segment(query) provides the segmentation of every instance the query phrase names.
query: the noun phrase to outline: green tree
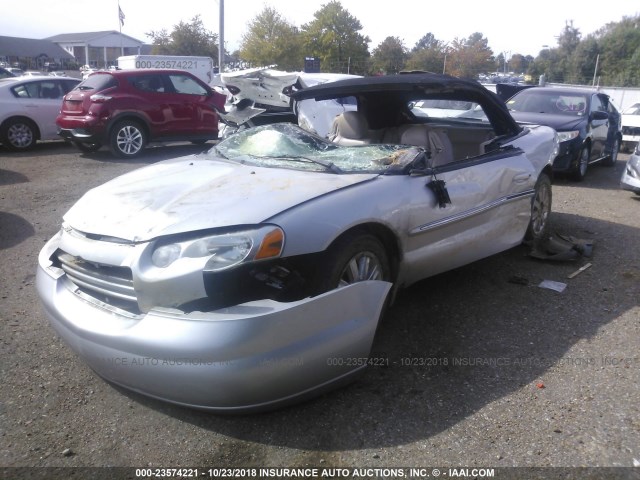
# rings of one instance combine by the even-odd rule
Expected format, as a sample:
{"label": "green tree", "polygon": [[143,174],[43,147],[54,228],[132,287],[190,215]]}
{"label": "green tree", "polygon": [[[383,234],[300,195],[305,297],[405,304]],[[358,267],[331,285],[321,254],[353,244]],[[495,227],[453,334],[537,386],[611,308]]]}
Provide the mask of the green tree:
{"label": "green tree", "polygon": [[586,84],[591,83],[595,72],[596,64],[599,59],[600,49],[597,40],[593,37],[588,37],[579,43],[569,58],[565,76],[565,81],[569,83],[578,84]]}
{"label": "green tree", "polygon": [[638,61],[640,56],[640,14],[634,17],[624,17],[620,22],[608,24],[596,33],[601,54],[598,71],[602,78],[602,83],[611,84],[619,86],[640,86],[640,65]]}
{"label": "green tree", "polygon": [[365,74],[368,69],[368,62],[370,55],[368,48],[370,38],[359,33],[363,29],[360,21],[343,8],[340,2],[336,0],[332,0],[315,12],[313,20],[301,27],[304,40],[304,55],[319,58],[321,62],[321,68],[325,71],[340,73]]}
{"label": "green tree", "polygon": [[402,40],[397,37],[387,37],[384,41],[380,43],[372,53],[372,67],[375,72],[382,72],[388,74],[395,74],[404,69],[405,64],[407,57],[407,51],[403,44]]}
{"label": "green tree", "polygon": [[457,38],[453,41],[447,55],[446,73],[463,78],[476,78],[478,74],[491,70],[494,65],[493,54],[492,50],[488,47],[488,41],[480,32],[475,32],[470,37],[461,39]]}
{"label": "green tree", "polygon": [[640,14],[633,17],[625,17],[619,22],[611,22],[596,32],[582,39],[578,28],[573,27],[573,22],[567,22],[558,39],[558,47],[541,50],[539,54],[530,64],[527,72],[535,78],[544,73],[548,82],[592,84],[595,71],[599,85],[622,86],[640,86]]}
{"label": "green tree", "polygon": [[242,38],[240,49],[240,55],[243,60],[257,66],[269,66],[273,65],[282,70],[301,70],[304,61],[302,51],[300,34],[297,28],[285,20],[274,8],[268,6],[248,24],[248,31]]}
{"label": "green tree", "polygon": [[427,33],[414,46],[408,56],[405,67],[408,70],[417,70],[438,73],[443,72],[445,65],[445,49],[446,45],[442,42],[436,39],[432,33]]}
{"label": "green tree", "polygon": [[217,59],[218,55],[217,34],[211,32],[206,30],[199,15],[196,15],[189,24],[181,21],[173,30],[169,35],[165,29],[158,32],[152,31],[146,34],[148,36],[152,38],[152,54],[180,55],[207,56]]}
{"label": "green tree", "polygon": [[524,56],[518,53],[514,54],[508,58],[506,58],[506,68],[505,65],[505,56],[503,51],[495,58],[495,70],[503,72],[513,72],[519,74],[524,73],[527,71],[529,64],[534,58],[530,56]]}

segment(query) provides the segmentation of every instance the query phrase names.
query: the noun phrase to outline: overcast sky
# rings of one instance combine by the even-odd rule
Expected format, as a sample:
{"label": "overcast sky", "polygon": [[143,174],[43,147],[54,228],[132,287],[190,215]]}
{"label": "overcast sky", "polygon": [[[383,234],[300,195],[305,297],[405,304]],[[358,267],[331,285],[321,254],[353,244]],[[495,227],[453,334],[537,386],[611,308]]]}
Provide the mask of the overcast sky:
{"label": "overcast sky", "polygon": [[[584,37],[611,22],[618,22],[625,16],[634,16],[640,13],[640,8],[635,0],[609,0],[595,4],[583,0],[485,1],[471,0],[341,0],[341,5],[362,23],[362,33],[371,39],[370,52],[388,36],[399,37],[409,49],[425,34],[431,32],[438,40],[449,42],[456,38],[465,38],[476,32],[483,33],[495,55],[504,52],[536,56],[544,45],[554,46],[567,21],[572,20]],[[63,33],[118,30],[118,0],[21,0],[12,7],[4,0],[5,5],[0,16],[0,35],[30,38],[44,38]],[[219,30],[219,0],[120,0],[120,6],[126,18],[121,32],[146,43],[150,41],[147,32],[165,29],[169,32],[181,21],[189,23],[194,16],[200,15],[206,29],[217,34]],[[238,48],[248,23],[262,11],[265,5],[271,5],[289,22],[299,27],[312,20],[314,12],[329,1],[321,0],[224,0],[225,46],[230,52]]]}

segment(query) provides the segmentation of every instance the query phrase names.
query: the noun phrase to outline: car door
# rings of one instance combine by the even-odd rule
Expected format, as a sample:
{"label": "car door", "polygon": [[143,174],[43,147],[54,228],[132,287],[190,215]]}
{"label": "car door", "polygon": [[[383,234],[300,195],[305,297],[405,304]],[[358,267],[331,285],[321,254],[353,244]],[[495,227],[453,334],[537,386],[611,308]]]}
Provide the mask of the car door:
{"label": "car door", "polygon": [[17,85],[11,89],[19,109],[23,115],[35,122],[39,128],[41,139],[45,140],[58,138],[55,120],[60,110],[62,103],[62,98],[66,92],[63,88],[59,81],[53,78],[50,80],[35,80]]}
{"label": "car door", "polygon": [[[432,175],[421,177],[409,177],[408,185],[413,203],[409,215],[406,257],[409,284],[424,277],[437,274],[505,250],[521,243],[528,224],[535,183],[535,169],[522,150],[506,146],[493,152],[435,168]],[[440,205],[431,185],[435,181],[443,182],[451,202]]]}
{"label": "car door", "polygon": [[218,127],[217,123],[218,117],[209,101],[211,92],[189,75],[177,73],[166,75],[171,87],[168,103],[173,115],[176,131],[186,135],[216,135]]}
{"label": "car door", "polygon": [[589,114],[589,118],[592,143],[590,159],[595,160],[599,159],[605,156],[605,148],[611,123],[607,111],[607,106],[600,94],[592,94]]}
{"label": "car door", "polygon": [[608,150],[613,147],[615,140],[618,139],[621,134],[621,114],[615,106],[611,101],[609,97],[605,95],[601,95],[603,103],[606,105],[608,116],[609,114],[609,127],[607,137],[607,142]]}

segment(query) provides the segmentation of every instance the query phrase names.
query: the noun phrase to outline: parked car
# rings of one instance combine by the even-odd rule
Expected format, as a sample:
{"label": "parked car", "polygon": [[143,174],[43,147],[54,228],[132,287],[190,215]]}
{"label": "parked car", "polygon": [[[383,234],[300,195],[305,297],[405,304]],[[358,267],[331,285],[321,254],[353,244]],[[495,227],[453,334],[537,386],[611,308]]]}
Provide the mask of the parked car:
{"label": "parked car", "polygon": [[517,93],[506,102],[513,117],[519,122],[528,122],[550,126],[558,131],[560,142],[560,151],[554,162],[554,170],[558,172],[566,172],[576,181],[582,180],[587,172],[588,165],[597,162],[611,167],[615,164],[622,139],[620,114],[607,95],[596,91],[574,88],[535,87],[525,89]]}
{"label": "parked car", "polygon": [[20,76],[24,75],[24,70],[20,69],[22,68],[14,67],[7,67],[6,70],[13,74],[15,75],[13,76]]}
{"label": "parked car", "polygon": [[149,142],[185,140],[200,144],[218,137],[218,109],[224,111],[225,96],[218,93],[190,73],[178,70],[114,70],[94,72],[65,97],[60,114],[56,120],[60,136],[71,141],[83,151],[95,151],[106,143],[113,155],[124,158],[132,158],[138,156]]}
{"label": "parked car", "polygon": [[59,78],[44,76],[42,77],[14,77],[0,80],[0,141],[6,149],[16,151],[27,150],[35,146],[37,140],[59,140],[55,121],[61,107],[63,96],[75,87],[81,81],[71,78]]}
{"label": "parked car", "polygon": [[16,75],[7,69],[3,67],[0,67],[0,79],[5,78],[9,78],[16,77]]}
{"label": "parked car", "polygon": [[625,190],[631,191],[640,196],[640,143],[636,143],[634,151],[630,156],[626,164],[621,180],[621,187]]}
{"label": "parked car", "polygon": [[[381,312],[396,290],[423,279],[514,247],[526,239],[535,243],[546,238],[552,197],[550,176],[558,145],[555,130],[543,126],[519,127],[500,100],[477,83],[436,74],[411,74],[342,80],[293,92],[293,101],[356,97],[358,110],[344,112],[335,120],[333,143],[290,123],[278,123],[241,130],[202,154],[160,162],[132,172],[87,192],[64,216],[62,228],[41,250],[37,275],[37,289],[52,326],[97,373],[111,382],[162,400],[218,412],[235,412],[269,408],[313,395],[349,381],[366,366]],[[416,100],[443,98],[474,102],[485,111],[488,121],[424,118],[410,114]]]}
{"label": "parked car", "polygon": [[622,112],[622,146],[625,151],[633,151],[640,141],[640,103],[635,103]]}

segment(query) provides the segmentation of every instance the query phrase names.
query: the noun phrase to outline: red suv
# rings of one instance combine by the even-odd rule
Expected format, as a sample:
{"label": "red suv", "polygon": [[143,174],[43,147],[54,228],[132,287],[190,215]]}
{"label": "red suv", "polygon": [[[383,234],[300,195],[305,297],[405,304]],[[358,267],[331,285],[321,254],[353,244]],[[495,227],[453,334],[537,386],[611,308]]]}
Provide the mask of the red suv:
{"label": "red suv", "polygon": [[94,151],[106,144],[114,155],[124,158],[137,157],[149,141],[164,141],[187,140],[198,144],[218,137],[218,111],[224,111],[225,97],[188,72],[177,70],[130,70],[126,71],[99,71],[91,75],[65,96],[61,111],[56,120],[60,136],[69,140],[84,151]]}

